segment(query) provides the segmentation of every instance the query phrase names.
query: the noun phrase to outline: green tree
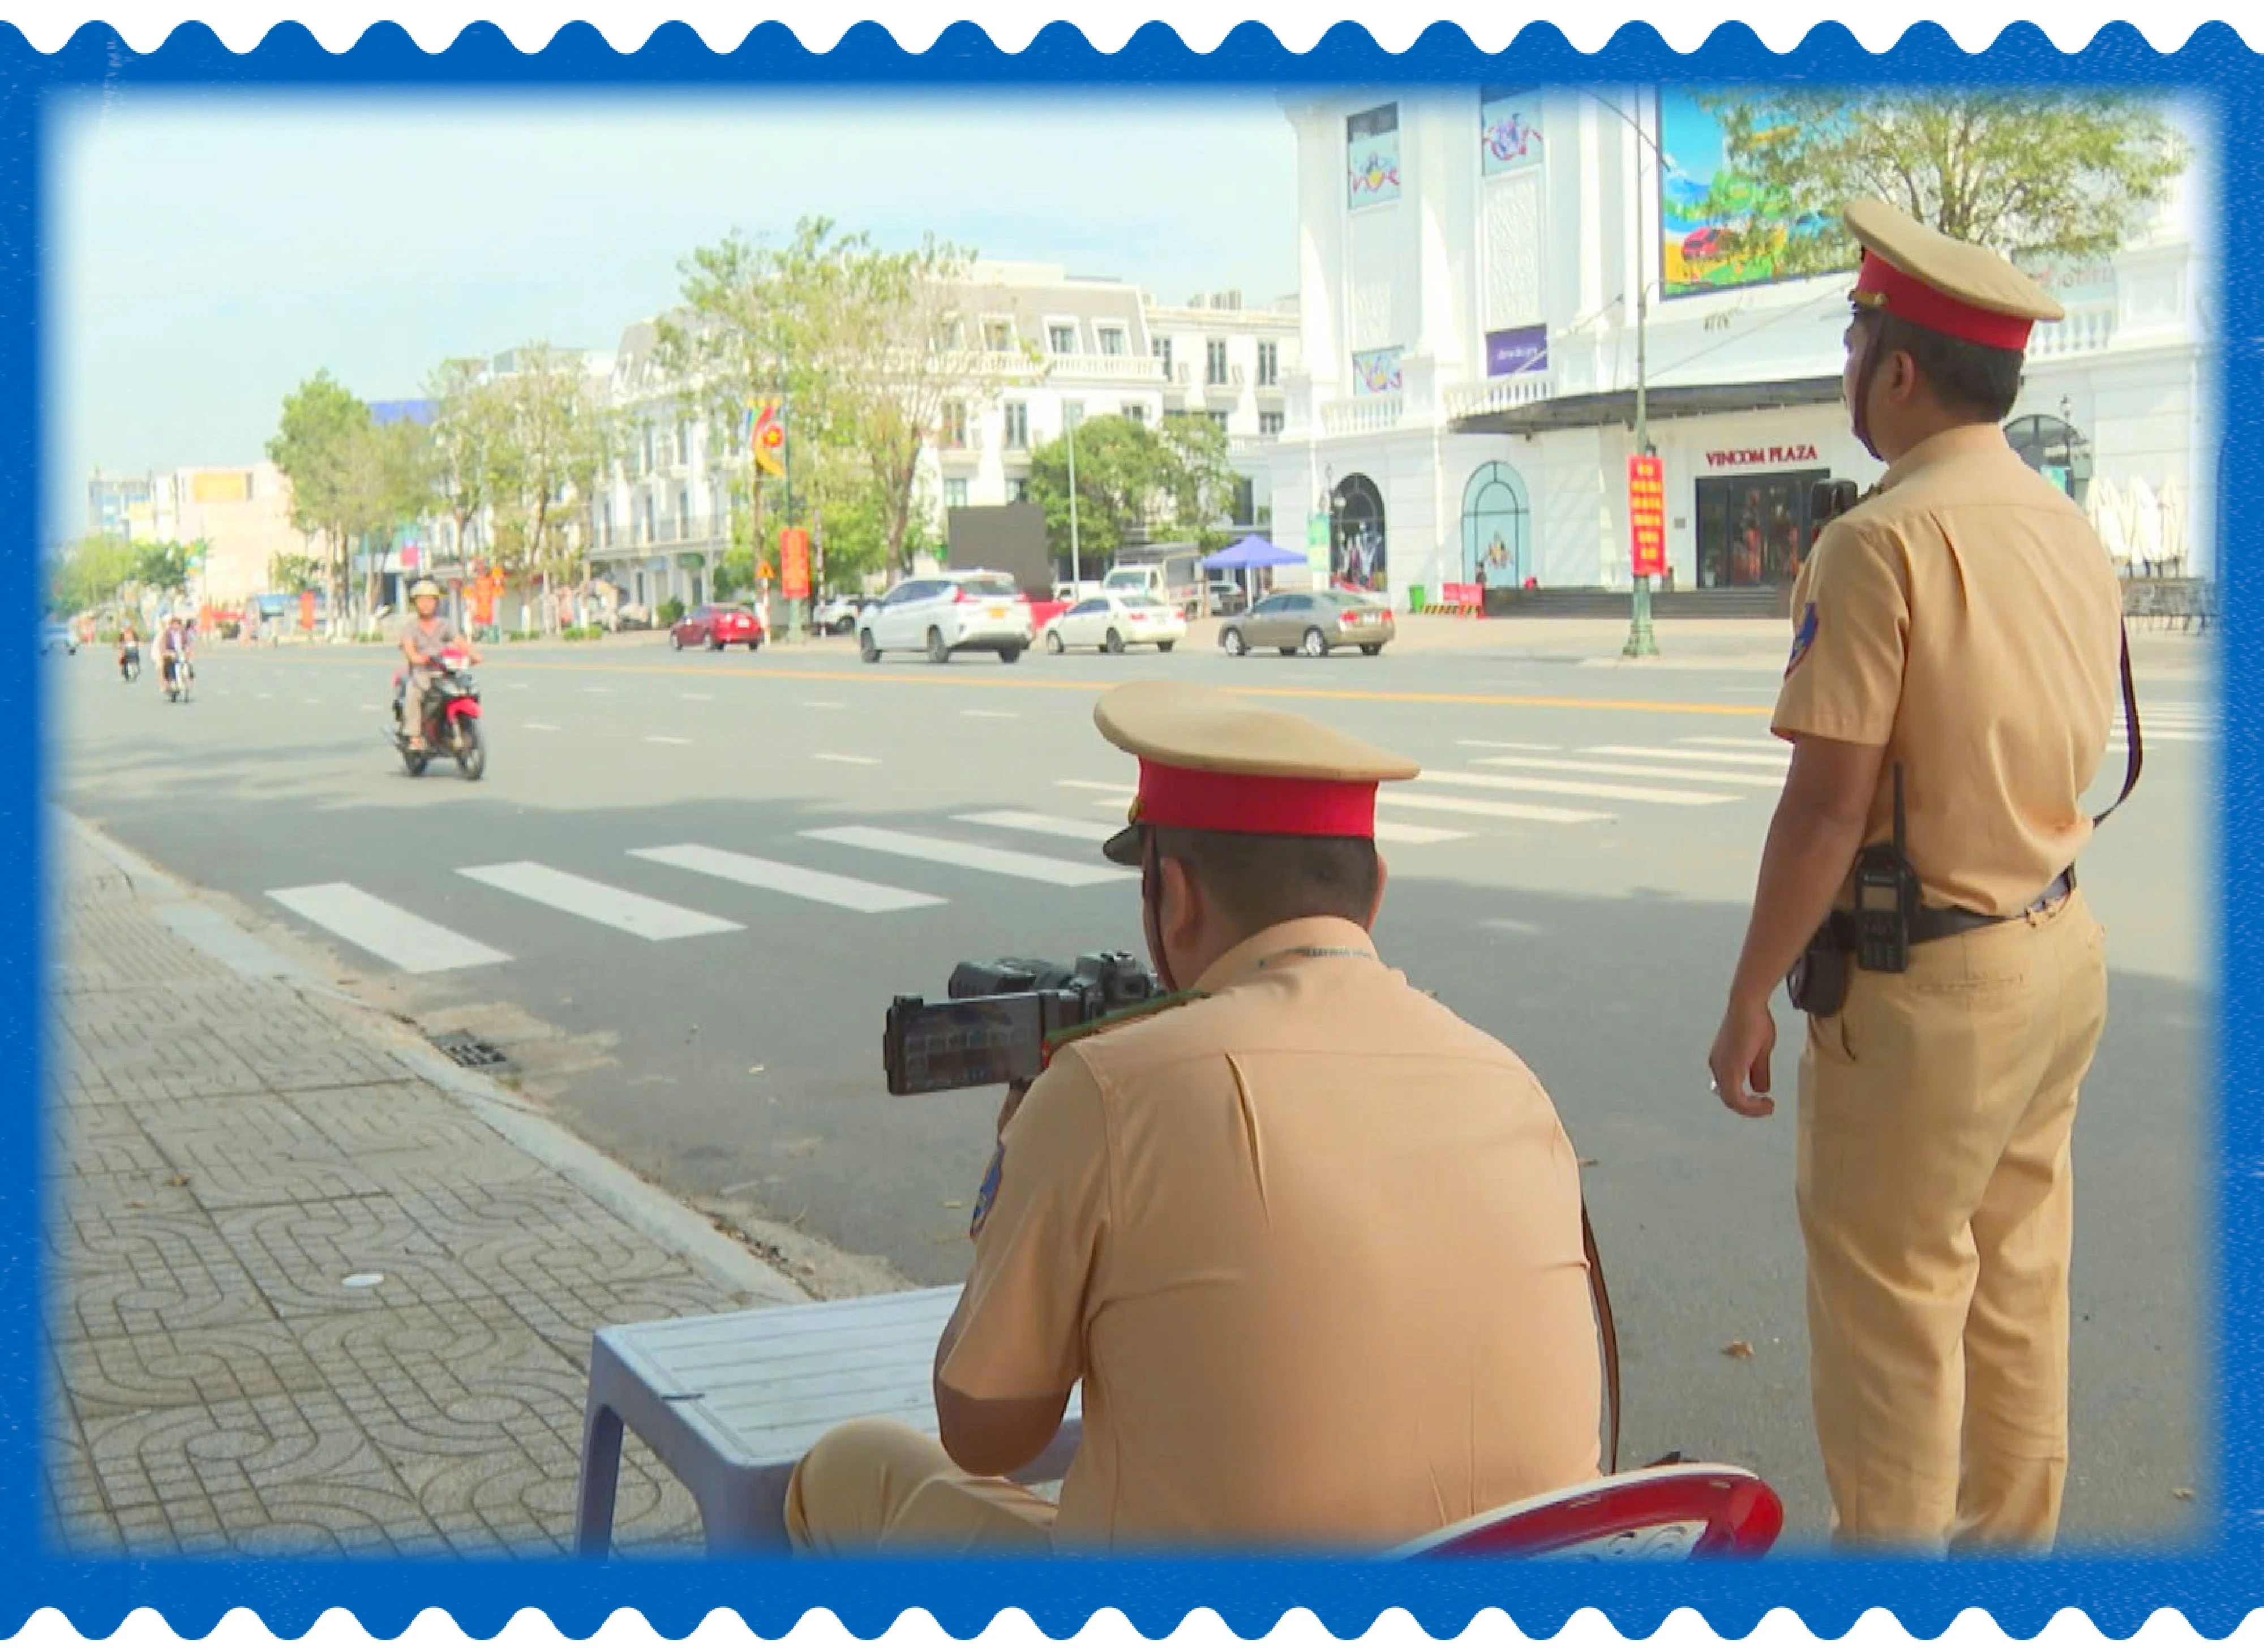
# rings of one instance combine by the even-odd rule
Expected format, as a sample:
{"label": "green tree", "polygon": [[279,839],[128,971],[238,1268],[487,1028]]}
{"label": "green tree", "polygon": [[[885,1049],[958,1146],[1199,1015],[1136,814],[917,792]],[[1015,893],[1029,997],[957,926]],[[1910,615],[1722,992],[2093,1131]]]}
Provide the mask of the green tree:
{"label": "green tree", "polygon": [[[579,357],[538,342],[517,351],[515,368],[494,381],[498,409],[486,461],[486,494],[496,520],[496,547],[504,565],[536,576],[545,598],[580,562],[588,544],[586,528],[591,504],[607,462],[612,422],[599,388],[591,380]],[[541,604],[545,630],[555,628],[555,605],[547,600]]]}
{"label": "green tree", "polygon": [[455,544],[461,552],[469,527],[490,502],[487,492],[493,475],[490,456],[504,422],[504,405],[487,372],[487,363],[476,359],[455,359],[442,363],[427,380],[426,390],[439,406],[432,431],[435,492],[440,508],[454,523]]}
{"label": "green tree", "polygon": [[1944,234],[2028,259],[2096,257],[2115,251],[2162,202],[2188,159],[2188,147],[2153,102],[2121,93],[1772,87],[1697,95],[1696,102],[1723,127],[1724,160],[1702,212],[1723,225],[1723,252],[1731,258],[1771,257],[1777,274],[1819,274],[1854,267],[1858,253],[1839,218],[1846,202],[1868,194],[1886,200]]}
{"label": "green tree", "polygon": [[402,530],[423,522],[441,506],[436,482],[434,450],[430,431],[412,421],[403,420],[383,425],[373,424],[357,427],[345,446],[340,509],[343,531],[369,554],[363,599],[366,612],[374,612],[379,601],[381,558]]}
{"label": "green tree", "polygon": [[[1225,540],[1215,528],[1230,504],[1235,476],[1227,459],[1227,437],[1215,423],[1202,415],[1172,415],[1157,429],[1117,415],[1086,419],[1075,429],[1078,547],[1081,560],[1093,566],[1128,542],[1187,540],[1214,549]],[[1044,511],[1050,545],[1058,561],[1070,554],[1068,436],[1039,446],[1032,454],[1027,495]]]}
{"label": "green tree", "polygon": [[51,567],[49,581],[50,610],[54,614],[67,616],[105,605],[115,598],[120,590],[134,579],[138,561],[137,547],[124,539],[99,534],[84,537]]}
{"label": "green tree", "polygon": [[171,541],[161,543],[143,543],[134,547],[134,556],[131,576],[134,582],[164,598],[186,589],[196,556],[196,548]]}
{"label": "green tree", "polygon": [[296,594],[317,589],[322,580],[323,566],[319,558],[302,553],[279,552],[272,557],[267,576],[270,587],[279,593]]}
{"label": "green tree", "polygon": [[293,524],[303,533],[322,537],[325,546],[324,575],[333,626],[343,614],[346,562],[354,512],[352,475],[355,473],[354,439],[372,426],[370,409],[322,369],[286,397],[276,435],[266,445],[267,457],[289,478],[293,491]]}

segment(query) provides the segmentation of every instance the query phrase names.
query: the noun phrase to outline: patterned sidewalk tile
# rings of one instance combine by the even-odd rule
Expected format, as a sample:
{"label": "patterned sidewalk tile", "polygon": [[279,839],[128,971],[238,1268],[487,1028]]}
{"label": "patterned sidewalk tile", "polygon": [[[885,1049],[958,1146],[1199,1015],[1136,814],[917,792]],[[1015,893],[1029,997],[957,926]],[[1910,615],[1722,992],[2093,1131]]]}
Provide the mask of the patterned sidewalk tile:
{"label": "patterned sidewalk tile", "polygon": [[[590,1339],[599,1326],[746,1305],[403,1066],[388,1047],[278,982],[240,979],[190,946],[145,908],[133,882],[80,850],[70,855],[45,1133],[54,1393],[44,1414],[46,1518],[71,1548],[93,1554],[562,1555],[571,1541]],[[633,1438],[623,1452],[615,1547],[625,1556],[698,1554],[700,1521],[688,1493]]]}

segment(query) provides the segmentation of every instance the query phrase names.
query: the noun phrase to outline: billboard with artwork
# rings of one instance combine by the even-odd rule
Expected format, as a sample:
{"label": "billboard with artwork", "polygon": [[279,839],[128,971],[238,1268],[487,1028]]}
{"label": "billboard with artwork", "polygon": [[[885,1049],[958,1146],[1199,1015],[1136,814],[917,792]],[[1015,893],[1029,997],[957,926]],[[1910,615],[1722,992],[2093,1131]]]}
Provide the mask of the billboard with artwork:
{"label": "billboard with artwork", "polygon": [[[1663,88],[1658,96],[1659,170],[1658,182],[1662,293],[1671,298],[1751,286],[1814,272],[1813,264],[1795,271],[1785,255],[1793,241],[1823,235],[1832,227],[1823,212],[1799,210],[1784,192],[1765,186],[1740,170],[1720,120],[1706,110],[1694,89]],[[1766,126],[1753,133],[1754,141],[1767,141]]]}

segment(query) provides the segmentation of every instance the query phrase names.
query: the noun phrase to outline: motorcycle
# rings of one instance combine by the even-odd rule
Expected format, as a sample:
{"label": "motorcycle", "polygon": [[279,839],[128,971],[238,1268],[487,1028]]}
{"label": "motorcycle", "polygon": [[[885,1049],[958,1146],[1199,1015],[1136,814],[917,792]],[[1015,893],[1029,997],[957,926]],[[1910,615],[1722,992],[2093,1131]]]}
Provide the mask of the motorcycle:
{"label": "motorcycle", "polygon": [[164,677],[163,686],[168,703],[188,700],[194,675],[193,666],[186,656],[176,656],[163,662]]}
{"label": "motorcycle", "polygon": [[[484,772],[486,751],[481,720],[482,706],[477,688],[468,669],[468,656],[451,648],[439,657],[439,669],[426,689],[418,711],[424,743],[421,749],[413,748],[397,714],[392,736],[409,775],[420,777],[433,756],[451,755],[466,780],[477,781]],[[395,676],[394,684],[396,714],[405,692],[406,671]]]}
{"label": "motorcycle", "polygon": [[129,644],[121,647],[119,661],[121,679],[129,683],[138,680],[141,671],[141,651],[138,645]]}

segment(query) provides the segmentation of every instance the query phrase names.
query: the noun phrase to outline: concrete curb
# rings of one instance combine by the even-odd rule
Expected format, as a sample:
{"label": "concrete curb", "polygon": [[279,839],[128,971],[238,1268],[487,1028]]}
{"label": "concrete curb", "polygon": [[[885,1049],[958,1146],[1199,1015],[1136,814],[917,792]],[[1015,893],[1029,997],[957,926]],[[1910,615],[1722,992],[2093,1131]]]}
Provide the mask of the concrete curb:
{"label": "concrete curb", "polygon": [[596,1149],[491,1080],[457,1067],[422,1040],[406,1034],[397,1019],[323,981],[198,899],[186,886],[82,818],[59,809],[58,816],[91,853],[126,876],[162,923],[236,975],[281,983],[304,995],[342,1031],[394,1056],[406,1072],[441,1090],[505,1139],[651,1241],[682,1257],[733,1290],[770,1303],[803,1302],[813,1299],[799,1284],[720,1232],[708,1218]]}

